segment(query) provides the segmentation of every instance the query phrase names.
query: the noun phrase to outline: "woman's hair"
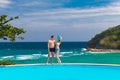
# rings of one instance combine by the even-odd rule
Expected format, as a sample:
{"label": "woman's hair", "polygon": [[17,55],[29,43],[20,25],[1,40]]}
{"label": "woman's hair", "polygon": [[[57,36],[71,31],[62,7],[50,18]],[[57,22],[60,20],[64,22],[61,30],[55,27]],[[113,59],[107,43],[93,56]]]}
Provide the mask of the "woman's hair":
{"label": "woman's hair", "polygon": [[61,40],[58,40],[58,42],[61,42]]}

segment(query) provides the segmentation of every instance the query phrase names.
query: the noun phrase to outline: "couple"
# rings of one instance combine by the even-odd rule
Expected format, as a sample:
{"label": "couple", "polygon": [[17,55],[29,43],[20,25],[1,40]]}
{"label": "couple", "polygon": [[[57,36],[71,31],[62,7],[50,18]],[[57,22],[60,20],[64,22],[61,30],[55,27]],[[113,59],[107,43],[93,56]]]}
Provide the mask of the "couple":
{"label": "couple", "polygon": [[54,54],[56,54],[57,61],[60,65],[61,61],[59,57],[59,53],[60,49],[59,47],[61,43],[61,39],[60,38],[56,41],[55,42],[54,35],[52,35],[50,40],[48,40],[48,55],[46,63],[47,65],[50,58],[50,55],[52,55],[52,65],[54,62]]}

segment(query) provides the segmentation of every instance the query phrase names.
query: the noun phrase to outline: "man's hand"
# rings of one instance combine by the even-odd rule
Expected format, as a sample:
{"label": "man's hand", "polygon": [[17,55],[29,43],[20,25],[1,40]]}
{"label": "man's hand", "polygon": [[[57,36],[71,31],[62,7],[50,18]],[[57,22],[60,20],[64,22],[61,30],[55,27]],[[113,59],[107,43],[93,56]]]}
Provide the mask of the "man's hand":
{"label": "man's hand", "polygon": [[48,52],[50,52],[50,49],[48,47]]}

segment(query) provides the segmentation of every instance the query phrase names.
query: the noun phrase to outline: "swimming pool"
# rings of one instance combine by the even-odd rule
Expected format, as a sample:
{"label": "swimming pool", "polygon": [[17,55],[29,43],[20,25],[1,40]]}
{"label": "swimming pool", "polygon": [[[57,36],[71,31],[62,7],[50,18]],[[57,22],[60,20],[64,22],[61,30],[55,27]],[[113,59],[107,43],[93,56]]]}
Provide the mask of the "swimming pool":
{"label": "swimming pool", "polygon": [[76,64],[72,65],[73,64],[68,65],[62,64],[64,65],[60,64],[62,65],[40,65],[18,66],[6,66],[8,67],[1,66],[0,69],[0,79],[3,80],[120,80],[120,76],[119,78],[120,72],[120,67],[118,66],[101,66],[85,65]]}

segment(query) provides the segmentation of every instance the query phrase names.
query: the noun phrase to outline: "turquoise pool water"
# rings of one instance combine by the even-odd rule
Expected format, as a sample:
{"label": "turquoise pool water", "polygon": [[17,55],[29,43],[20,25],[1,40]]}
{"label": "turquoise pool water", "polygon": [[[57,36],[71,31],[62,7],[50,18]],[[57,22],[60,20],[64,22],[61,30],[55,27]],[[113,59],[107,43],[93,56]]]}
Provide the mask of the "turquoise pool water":
{"label": "turquoise pool water", "polygon": [[120,72],[120,67],[110,66],[94,66],[78,65],[40,65],[38,66],[15,66],[9,67],[11,66],[6,67],[2,67],[1,65],[0,70],[0,80],[120,80],[120,76],[119,78]]}

